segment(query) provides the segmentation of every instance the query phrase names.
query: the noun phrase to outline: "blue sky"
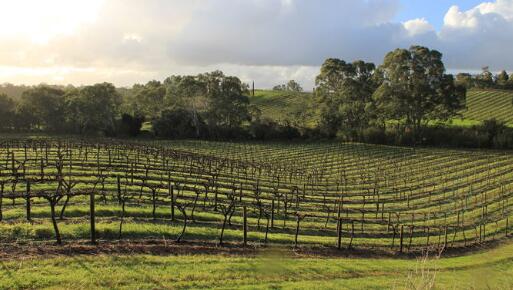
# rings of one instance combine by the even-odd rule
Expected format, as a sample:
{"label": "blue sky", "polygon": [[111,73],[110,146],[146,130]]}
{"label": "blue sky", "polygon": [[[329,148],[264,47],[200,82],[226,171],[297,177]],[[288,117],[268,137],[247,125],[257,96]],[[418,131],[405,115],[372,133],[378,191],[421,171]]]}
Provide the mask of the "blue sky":
{"label": "blue sky", "polygon": [[444,16],[451,6],[455,5],[459,6],[461,10],[468,10],[484,2],[483,0],[401,0],[401,7],[399,13],[396,18],[397,21],[403,22],[411,19],[420,18],[425,18],[438,30],[442,27]]}

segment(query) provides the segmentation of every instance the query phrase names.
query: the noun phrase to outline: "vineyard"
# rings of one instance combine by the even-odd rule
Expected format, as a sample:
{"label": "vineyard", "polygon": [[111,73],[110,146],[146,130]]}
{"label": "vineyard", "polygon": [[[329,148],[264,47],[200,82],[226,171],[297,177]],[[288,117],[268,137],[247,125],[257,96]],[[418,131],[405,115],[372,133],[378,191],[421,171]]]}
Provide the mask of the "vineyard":
{"label": "vineyard", "polygon": [[308,107],[308,101],[314,96],[310,93],[302,93],[281,91],[255,90],[255,96],[250,97],[251,103],[257,107],[262,112],[262,117],[269,118],[276,121],[293,120],[297,117],[293,116]]}
{"label": "vineyard", "polygon": [[[460,112],[463,120],[472,121],[468,124],[477,124],[481,121],[493,118],[508,123],[513,123],[513,92],[505,90],[494,90],[472,89],[467,92],[466,109]],[[312,98],[312,94],[306,93],[298,93],[275,91],[256,90],[254,97],[251,98],[251,102],[261,110],[263,116],[279,121],[290,119],[294,119],[294,113],[303,110],[307,105],[309,98]],[[313,124],[317,121],[314,118],[309,122]],[[462,123],[458,121],[456,124]]]}
{"label": "vineyard", "polygon": [[45,242],[54,240],[59,243],[88,239],[92,241],[164,239],[176,241],[203,241],[224,244],[328,247],[335,249],[371,249],[379,251],[408,252],[466,247],[504,238],[512,231],[510,223],[513,164],[511,153],[433,149],[416,149],[345,143],[286,144],[234,143],[190,141],[173,141],[150,144],[107,141],[88,141],[49,139],[3,139],[0,144],[0,237],[3,242]]}
{"label": "vineyard", "polygon": [[464,119],[479,121],[481,121],[492,118],[509,123],[513,123],[513,92],[500,90],[478,90],[474,89],[467,92],[467,110],[463,114]]}

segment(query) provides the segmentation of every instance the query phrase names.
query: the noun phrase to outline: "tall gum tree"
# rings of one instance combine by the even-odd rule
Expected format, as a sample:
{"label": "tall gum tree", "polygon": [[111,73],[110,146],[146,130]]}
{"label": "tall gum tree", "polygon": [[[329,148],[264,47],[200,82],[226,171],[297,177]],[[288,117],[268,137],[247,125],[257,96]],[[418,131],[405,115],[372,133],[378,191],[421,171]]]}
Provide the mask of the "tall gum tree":
{"label": "tall gum tree", "polygon": [[415,143],[422,137],[422,128],[428,125],[429,121],[446,121],[458,115],[459,111],[465,107],[466,89],[462,86],[456,85],[453,76],[445,73],[445,69],[440,52],[420,46],[413,46],[408,49],[397,49],[387,54],[383,63],[378,70],[382,75],[383,82],[373,95],[374,103],[378,115],[389,120],[394,119],[399,123],[404,123],[406,129],[411,131]]}

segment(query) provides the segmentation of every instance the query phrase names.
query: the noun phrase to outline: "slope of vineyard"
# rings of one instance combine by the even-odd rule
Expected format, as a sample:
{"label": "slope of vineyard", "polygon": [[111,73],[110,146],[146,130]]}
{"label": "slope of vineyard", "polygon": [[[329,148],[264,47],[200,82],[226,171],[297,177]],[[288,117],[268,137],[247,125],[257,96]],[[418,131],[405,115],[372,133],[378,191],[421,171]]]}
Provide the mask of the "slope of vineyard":
{"label": "slope of vineyard", "polygon": [[194,240],[218,243],[248,243],[256,246],[265,244],[364,249],[380,252],[419,252],[423,250],[468,247],[507,237],[511,230],[509,220],[513,206],[510,201],[513,194],[513,157],[511,152],[418,149],[346,143],[242,143],[183,141],[162,142],[153,144],[134,144],[101,140],[96,142],[71,140],[3,140],[0,144],[0,240],[4,242],[61,239],[67,241],[90,239],[110,240],[125,239],[145,239]]}
{"label": "slope of vineyard", "polygon": [[494,118],[509,123],[513,123],[513,91],[497,90],[481,90],[473,89],[468,91],[467,96],[467,109],[462,113],[464,119],[479,121]]}
{"label": "slope of vineyard", "polygon": [[295,119],[294,115],[307,107],[308,99],[312,97],[312,94],[308,93],[299,93],[282,91],[260,90],[255,90],[255,96],[250,96],[250,100],[261,112],[263,117],[278,121],[291,120]]}
{"label": "slope of vineyard", "polygon": [[[458,125],[477,124],[481,121],[493,118],[505,122],[509,124],[513,124],[513,91],[501,90],[492,90],[472,89],[467,92],[466,109],[460,112],[464,120],[455,120],[454,124]],[[278,120],[295,119],[293,114],[307,107],[308,98],[312,97],[312,93],[295,93],[279,91],[257,90],[254,97],[250,97],[251,103],[261,110],[263,116],[271,119]]]}

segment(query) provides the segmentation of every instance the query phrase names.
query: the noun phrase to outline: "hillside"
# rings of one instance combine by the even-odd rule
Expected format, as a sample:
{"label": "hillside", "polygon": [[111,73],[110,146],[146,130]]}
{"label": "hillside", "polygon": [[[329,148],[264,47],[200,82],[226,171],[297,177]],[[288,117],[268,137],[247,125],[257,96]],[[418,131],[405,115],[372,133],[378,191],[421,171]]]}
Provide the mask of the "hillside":
{"label": "hillside", "polygon": [[[511,152],[410,148],[338,142],[304,142],[292,143],[264,142],[150,141],[134,143],[119,140],[33,139],[0,139],[0,230],[1,256],[11,259],[1,265],[0,288],[59,288],[74,288],[76,282],[70,277],[86,277],[87,288],[119,288],[136,283],[143,288],[199,288],[208,286],[234,288],[253,285],[269,288],[279,285],[293,288],[306,281],[321,279],[321,288],[339,288],[349,280],[357,285],[362,285],[358,278],[380,277],[378,284],[390,286],[423,283],[406,279],[426,279],[423,274],[409,271],[417,266],[436,271],[437,285],[467,289],[477,281],[501,290],[511,283],[510,279],[472,280],[460,278],[456,285],[451,278],[456,266],[459,274],[471,277],[476,272],[489,270],[511,272],[512,247],[510,243],[484,254],[422,262],[390,257],[442,252],[463,253],[511,239],[513,156]],[[23,263],[11,258],[32,254],[35,258]],[[47,273],[57,273],[57,278],[43,279]],[[287,259],[273,259],[279,253],[286,253]],[[44,253],[64,253],[66,257],[51,256]],[[379,265],[367,256],[381,257]],[[325,260],[347,254],[350,258]],[[84,257],[74,253],[99,254]]]}
{"label": "hillside", "polygon": [[[463,119],[458,119],[454,120],[453,124],[458,125],[474,125],[484,120],[494,118],[498,120],[507,122],[509,124],[513,124],[513,91],[497,90],[470,89],[467,94],[467,109],[461,112]],[[292,119],[295,113],[308,107],[308,99],[312,97],[312,93],[296,93],[279,91],[261,90],[257,90],[254,97],[250,97],[251,102],[257,106],[262,112],[262,116],[277,120]]]}
{"label": "hillside", "polygon": [[467,110],[463,114],[464,119],[468,120],[481,121],[488,119],[495,118],[498,120],[504,121],[508,123],[513,123],[513,107],[512,103],[513,99],[513,91],[497,90],[480,90],[474,89],[467,92]]}
{"label": "hillside", "polygon": [[312,93],[299,93],[283,91],[261,90],[255,90],[255,96],[250,96],[250,101],[260,109],[263,117],[269,118],[274,120],[281,121],[289,119],[293,119],[293,117],[296,113],[304,111],[304,109],[308,107],[308,100],[312,97]]}

